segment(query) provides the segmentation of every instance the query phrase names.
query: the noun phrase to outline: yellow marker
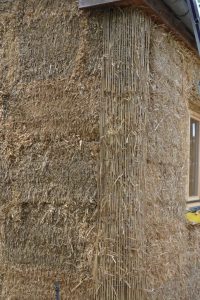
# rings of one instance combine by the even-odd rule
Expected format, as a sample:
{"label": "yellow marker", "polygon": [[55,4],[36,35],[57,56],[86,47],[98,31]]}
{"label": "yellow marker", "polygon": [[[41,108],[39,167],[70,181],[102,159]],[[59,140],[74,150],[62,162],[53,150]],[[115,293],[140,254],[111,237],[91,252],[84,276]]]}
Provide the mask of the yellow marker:
{"label": "yellow marker", "polygon": [[196,224],[200,224],[200,211],[196,211],[198,212],[188,212],[186,213],[186,217],[187,221],[188,221],[194,225]]}

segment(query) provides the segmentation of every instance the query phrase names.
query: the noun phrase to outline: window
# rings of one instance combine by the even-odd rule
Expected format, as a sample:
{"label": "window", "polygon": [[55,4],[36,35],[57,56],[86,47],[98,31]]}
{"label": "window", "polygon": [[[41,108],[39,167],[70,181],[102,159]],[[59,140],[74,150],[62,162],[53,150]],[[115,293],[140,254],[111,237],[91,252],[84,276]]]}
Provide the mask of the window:
{"label": "window", "polygon": [[192,115],[190,119],[190,158],[189,179],[189,200],[199,200],[200,198],[200,186],[199,182],[200,176],[200,125],[200,115],[199,117],[195,116]]}

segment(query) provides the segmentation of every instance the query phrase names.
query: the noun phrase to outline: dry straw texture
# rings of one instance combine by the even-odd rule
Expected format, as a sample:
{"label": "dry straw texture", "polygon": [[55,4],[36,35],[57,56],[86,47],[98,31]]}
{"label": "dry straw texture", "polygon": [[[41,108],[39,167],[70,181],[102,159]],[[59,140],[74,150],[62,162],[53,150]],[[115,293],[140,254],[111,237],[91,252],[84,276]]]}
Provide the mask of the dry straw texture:
{"label": "dry straw texture", "polygon": [[13,1],[5,0],[0,2],[0,103],[1,107],[0,148],[0,299],[55,299],[54,282],[60,281],[61,299],[80,300],[199,300],[200,260],[199,249],[200,243],[199,228],[187,228],[184,219],[185,204],[188,196],[189,122],[189,108],[200,112],[200,99],[195,87],[199,76],[199,60],[163,28],[154,25],[148,17],[134,9],[79,12],[75,0]]}
{"label": "dry straw texture", "polygon": [[101,178],[100,187],[101,203],[98,254],[99,258],[98,277],[98,283],[96,299],[116,299],[125,300],[144,299],[145,278],[144,247],[145,240],[144,231],[143,205],[144,179],[144,167],[146,160],[146,140],[145,136],[146,120],[146,113],[149,97],[149,69],[150,19],[132,8],[124,11],[117,10],[105,12],[104,23],[104,59],[102,77],[102,94],[100,128],[101,132],[100,171]]}
{"label": "dry straw texture", "polygon": [[151,73],[150,98],[147,120],[147,150],[145,211],[147,271],[147,283],[148,299],[165,299],[169,300],[180,299],[199,299],[198,285],[200,270],[198,249],[199,241],[199,228],[194,229],[186,226],[184,218],[185,204],[188,198],[189,156],[189,110],[199,111],[200,99],[197,90],[197,85],[200,73],[199,59],[172,36],[163,29],[153,25],[151,32],[150,75]]}
{"label": "dry straw texture", "polygon": [[62,299],[89,299],[92,277],[93,245],[96,237],[97,211],[97,160],[99,144],[99,112],[100,86],[102,47],[102,29],[99,23],[100,15],[79,12],[75,0],[45,1],[20,1],[0,1],[0,8],[0,79],[1,103],[0,150],[0,192],[1,240],[0,255],[1,280],[0,289],[1,299],[55,299],[54,282],[60,281]]}

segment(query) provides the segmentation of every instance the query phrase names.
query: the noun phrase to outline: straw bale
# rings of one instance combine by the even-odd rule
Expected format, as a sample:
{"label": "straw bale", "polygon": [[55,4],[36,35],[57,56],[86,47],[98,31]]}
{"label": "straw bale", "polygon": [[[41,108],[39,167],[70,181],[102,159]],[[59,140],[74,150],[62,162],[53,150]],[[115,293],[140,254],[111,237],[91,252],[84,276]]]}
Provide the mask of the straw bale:
{"label": "straw bale", "polygon": [[102,47],[102,13],[93,14],[79,12],[75,1],[38,1],[18,1],[3,1],[0,5],[1,64],[0,71],[1,84],[0,93],[1,117],[0,138],[1,142],[0,149],[0,215],[1,237],[0,258],[1,280],[1,299],[51,299],[55,297],[54,285],[55,281],[60,281],[62,299],[88,299],[91,291],[94,244],[97,228],[97,176],[99,145],[99,108]]}
{"label": "straw bale", "polygon": [[96,271],[98,280],[95,299],[105,299],[136,300],[145,298],[145,271],[144,246],[145,242],[143,213],[144,179],[144,167],[146,159],[146,140],[145,136],[146,120],[146,112],[149,96],[149,55],[150,33],[150,19],[134,9],[123,10],[112,10],[105,12],[104,23],[104,59],[103,66],[101,114],[100,125],[101,138],[100,159],[100,195],[101,204],[97,256],[98,267]]}
{"label": "straw bale", "polygon": [[157,26],[152,26],[151,38],[150,71],[151,75],[150,96],[147,118],[147,134],[148,138],[147,149],[146,184],[146,212],[145,216],[147,251],[147,281],[148,299],[198,299],[198,289],[196,289],[199,278],[199,270],[195,263],[196,258],[199,261],[198,246],[193,237],[189,243],[188,237],[191,229],[186,227],[184,217],[188,192],[189,156],[189,110],[192,106],[197,112],[200,104],[200,99],[196,88],[199,78],[200,63],[196,56],[186,49],[184,45],[175,40],[174,36],[164,30],[164,28]]}
{"label": "straw bale", "polygon": [[189,108],[200,112],[200,98],[196,88],[199,77],[199,59],[163,28],[153,24],[150,18],[134,8],[79,12],[76,1],[70,0],[41,0],[15,1],[3,0],[0,6],[0,158],[0,299],[51,299],[55,298],[54,283],[60,281],[62,299],[131,300],[183,300],[198,299],[200,274],[199,229],[187,226],[184,220],[186,201],[188,196],[189,148]]}

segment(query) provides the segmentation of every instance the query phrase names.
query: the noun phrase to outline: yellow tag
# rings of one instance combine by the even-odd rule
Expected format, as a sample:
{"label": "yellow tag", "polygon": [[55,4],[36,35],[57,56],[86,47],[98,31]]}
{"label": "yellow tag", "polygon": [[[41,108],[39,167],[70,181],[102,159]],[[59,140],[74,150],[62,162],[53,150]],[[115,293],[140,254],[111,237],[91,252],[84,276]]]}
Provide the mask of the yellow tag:
{"label": "yellow tag", "polygon": [[195,213],[189,212],[186,213],[186,218],[190,223],[195,224],[200,224],[200,216],[199,212]]}

